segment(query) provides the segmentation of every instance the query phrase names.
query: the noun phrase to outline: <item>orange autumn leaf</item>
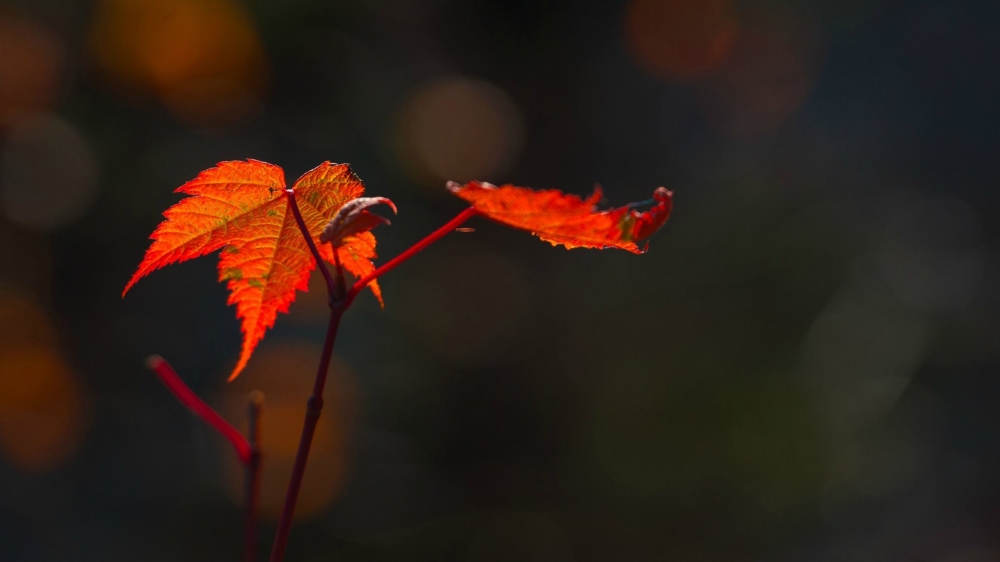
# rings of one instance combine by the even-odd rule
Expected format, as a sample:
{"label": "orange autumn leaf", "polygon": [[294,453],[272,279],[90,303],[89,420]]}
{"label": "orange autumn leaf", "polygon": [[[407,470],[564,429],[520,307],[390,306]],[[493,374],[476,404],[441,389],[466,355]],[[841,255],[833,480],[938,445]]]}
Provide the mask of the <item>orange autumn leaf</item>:
{"label": "orange autumn leaf", "polygon": [[529,231],[554,245],[562,244],[567,248],[620,248],[637,254],[645,252],[636,245],[650,236],[664,224],[672,211],[672,192],[662,187],[654,192],[652,208],[644,212],[634,210],[632,205],[598,212],[595,207],[602,197],[601,189],[596,187],[593,194],[586,199],[556,190],[536,190],[508,185],[497,187],[490,184],[473,181],[465,185],[449,182],[447,189],[471,204],[478,213],[508,226]]}
{"label": "orange autumn leaf", "polygon": [[[228,303],[236,305],[244,337],[240,357],[228,380],[234,380],[243,369],[267,329],[273,326],[278,312],[287,313],[297,291],[306,291],[315,261],[289,207],[283,171],[280,167],[256,160],[221,162],[174,191],[190,195],[165,211],[165,219],[150,236],[153,241],[140,265],[126,286],[123,295],[140,279],[159,268],[221,250],[218,269],[220,282],[225,280],[230,293]],[[325,162],[297,179],[293,187],[304,222],[315,241],[341,206],[362,195],[365,186],[348,165]],[[375,237],[366,231],[344,239],[338,248],[343,268],[359,279],[374,270]],[[330,263],[334,263],[333,248],[328,244],[318,244],[320,253]],[[373,281],[370,287],[381,303],[380,287]]]}

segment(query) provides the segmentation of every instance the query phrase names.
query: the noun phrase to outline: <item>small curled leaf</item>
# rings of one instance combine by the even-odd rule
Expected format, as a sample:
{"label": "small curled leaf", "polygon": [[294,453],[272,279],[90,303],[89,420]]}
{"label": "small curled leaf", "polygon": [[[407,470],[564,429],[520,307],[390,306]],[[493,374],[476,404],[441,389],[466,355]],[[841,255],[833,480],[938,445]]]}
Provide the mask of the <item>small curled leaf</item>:
{"label": "small curled leaf", "polygon": [[388,219],[370,212],[367,208],[380,204],[384,204],[390,207],[394,214],[398,214],[397,209],[390,199],[383,197],[359,197],[344,204],[327,224],[320,236],[320,241],[324,243],[330,243],[335,247],[340,246],[345,238],[369,231],[378,226],[391,224]]}

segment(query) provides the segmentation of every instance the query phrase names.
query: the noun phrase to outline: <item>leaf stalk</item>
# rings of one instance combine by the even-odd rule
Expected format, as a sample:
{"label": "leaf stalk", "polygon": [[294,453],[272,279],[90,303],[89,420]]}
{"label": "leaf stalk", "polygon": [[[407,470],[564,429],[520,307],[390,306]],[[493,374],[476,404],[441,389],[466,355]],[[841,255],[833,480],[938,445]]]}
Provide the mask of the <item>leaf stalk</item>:
{"label": "leaf stalk", "polygon": [[[323,276],[327,286],[328,294],[332,296],[336,294],[336,283],[319,252],[317,247],[305,223],[298,206],[293,188],[288,188],[285,191],[295,220],[320,271]],[[337,264],[338,274],[342,277],[340,269],[339,259]]]}

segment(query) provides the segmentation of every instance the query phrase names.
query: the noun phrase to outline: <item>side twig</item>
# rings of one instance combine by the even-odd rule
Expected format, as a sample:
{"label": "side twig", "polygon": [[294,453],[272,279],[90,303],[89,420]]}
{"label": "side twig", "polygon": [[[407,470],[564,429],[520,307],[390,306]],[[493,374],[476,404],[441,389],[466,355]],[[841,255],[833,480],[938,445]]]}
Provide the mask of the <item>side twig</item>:
{"label": "side twig", "polygon": [[259,392],[252,393],[248,412],[249,424],[248,439],[199,397],[184,382],[166,360],[158,355],[150,355],[146,361],[147,366],[154,372],[176,399],[223,436],[232,444],[241,462],[246,467],[245,496],[245,515],[244,558],[246,562],[256,561],[257,527],[259,504],[261,453],[260,438],[260,420],[263,403],[263,395]]}
{"label": "side twig", "polygon": [[251,392],[248,410],[248,438],[251,451],[250,459],[246,466],[245,495],[245,523],[244,546],[245,562],[257,562],[257,532],[259,513],[260,479],[262,456],[260,433],[260,428],[264,397],[260,391]]}
{"label": "side twig", "polygon": [[355,282],[347,292],[345,299],[345,306],[349,306],[360,292],[370,283],[382,275],[390,271],[424,249],[431,244],[457,228],[466,221],[479,213],[474,207],[469,207],[445,224],[403,252],[387,262],[368,275]]}
{"label": "side twig", "polygon": [[234,427],[192,391],[183,381],[166,360],[158,355],[150,355],[146,361],[147,366],[154,372],[173,395],[184,405],[226,438],[231,443],[240,459],[245,464],[249,463],[252,455],[252,449],[246,438]]}

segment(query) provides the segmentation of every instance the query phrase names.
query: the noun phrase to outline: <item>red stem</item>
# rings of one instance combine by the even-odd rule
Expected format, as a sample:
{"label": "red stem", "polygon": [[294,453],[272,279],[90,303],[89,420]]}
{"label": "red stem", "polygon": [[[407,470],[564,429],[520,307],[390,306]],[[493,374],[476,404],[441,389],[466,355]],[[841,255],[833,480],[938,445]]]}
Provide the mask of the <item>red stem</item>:
{"label": "red stem", "polygon": [[260,473],[262,454],[260,440],[260,421],[263,404],[263,394],[256,390],[251,395],[248,411],[248,434],[251,451],[250,461],[246,464],[247,472],[245,484],[245,524],[244,543],[245,562],[256,562],[257,556],[257,528],[259,508],[260,482]]}
{"label": "red stem", "polygon": [[469,207],[438,229],[403,252],[384,264],[368,275],[355,282],[348,291],[345,299],[345,307],[350,305],[359,293],[370,283],[382,275],[390,271],[448,233],[452,231],[466,221],[478,214],[477,210],[473,207]]}
{"label": "red stem", "polygon": [[326,265],[315,244],[302,216],[296,200],[294,190],[289,188],[285,190],[293,215],[315,261],[323,276],[327,286],[328,293],[331,297],[336,294],[336,285],[334,279]]}
{"label": "red stem", "polygon": [[173,395],[185,406],[230,441],[243,464],[248,464],[252,457],[252,449],[245,437],[192,391],[183,381],[166,360],[157,355],[152,355],[147,358],[146,364],[154,372]]}
{"label": "red stem", "polygon": [[341,262],[339,256],[339,247],[333,247],[332,249],[337,275],[336,279],[338,292],[336,293],[338,298],[343,298],[346,294],[347,291],[345,279]]}
{"label": "red stem", "polygon": [[332,307],[330,320],[312,393],[307,403],[307,411],[298,449],[282,512],[279,521],[270,557],[270,562],[282,562],[288,539],[296,505],[313,437],[323,405],[323,394],[329,365],[341,317],[346,307],[339,305]]}
{"label": "red stem", "polygon": [[335,248],[334,255],[338,279],[334,281],[325,267],[300,214],[292,190],[286,190],[292,210],[301,231],[326,278],[331,304],[331,315],[312,394],[307,403],[307,411],[292,473],[270,556],[270,562],[282,562],[287,544],[297,502],[312,441],[323,404],[323,393],[330,361],[341,318],[359,292],[371,282],[386,273],[450,232],[477,213],[473,207],[468,208],[444,225],[370,274],[359,280],[344,294],[342,299],[338,299],[338,289],[344,281],[338,253]]}

